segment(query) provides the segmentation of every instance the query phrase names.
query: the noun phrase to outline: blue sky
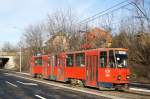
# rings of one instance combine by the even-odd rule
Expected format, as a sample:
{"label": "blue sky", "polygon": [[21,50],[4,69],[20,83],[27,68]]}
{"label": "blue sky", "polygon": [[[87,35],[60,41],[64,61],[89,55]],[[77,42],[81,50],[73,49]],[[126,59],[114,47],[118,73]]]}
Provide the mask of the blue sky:
{"label": "blue sky", "polygon": [[8,41],[14,45],[19,41],[21,36],[24,31],[24,28],[31,24],[35,24],[42,21],[43,20],[45,20],[48,13],[51,13],[56,11],[57,10],[62,9],[66,10],[70,8],[72,9],[72,12],[81,18],[80,20],[91,16],[112,6],[124,0],[0,0],[0,45],[1,47],[4,42]]}

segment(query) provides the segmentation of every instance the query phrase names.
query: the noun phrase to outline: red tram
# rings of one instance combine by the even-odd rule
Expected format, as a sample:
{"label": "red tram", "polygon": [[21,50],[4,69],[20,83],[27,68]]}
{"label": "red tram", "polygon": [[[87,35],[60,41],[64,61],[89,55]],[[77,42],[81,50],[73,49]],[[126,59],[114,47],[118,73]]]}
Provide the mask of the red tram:
{"label": "red tram", "polygon": [[71,52],[63,52],[57,55],[45,55],[33,56],[32,58],[31,65],[32,71],[31,71],[34,76],[40,75],[44,78],[52,80],[67,82],[71,82],[72,84],[76,84],[93,87],[99,88],[103,87],[110,88],[117,88],[115,89],[122,88],[128,88],[130,71],[127,65],[127,52],[128,50],[124,48],[99,48],[97,49],[87,50]]}

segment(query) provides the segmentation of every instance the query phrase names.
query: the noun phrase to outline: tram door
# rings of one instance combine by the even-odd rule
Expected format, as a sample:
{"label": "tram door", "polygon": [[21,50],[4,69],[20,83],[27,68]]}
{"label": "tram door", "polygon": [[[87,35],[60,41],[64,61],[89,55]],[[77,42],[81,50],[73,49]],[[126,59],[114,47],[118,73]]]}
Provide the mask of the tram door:
{"label": "tram door", "polygon": [[91,52],[87,52],[86,57],[86,63],[87,67],[86,72],[87,76],[85,77],[87,77],[86,81],[86,85],[89,86],[93,86],[93,87],[97,86],[97,74],[98,60],[98,56],[97,51],[89,51]]}
{"label": "tram door", "polygon": [[48,56],[43,56],[42,59],[43,57],[42,61],[43,59],[43,76],[44,78],[48,78]]}
{"label": "tram door", "polygon": [[33,56],[31,59],[30,69],[30,73],[33,75],[34,74],[34,70],[35,60]]}
{"label": "tram door", "polygon": [[52,80],[56,80],[55,73],[54,75],[55,67],[56,63],[55,65],[56,61],[55,63],[56,60],[57,62],[56,57],[55,55],[52,55],[50,59],[51,63],[50,64],[50,79]]}
{"label": "tram door", "polygon": [[58,72],[57,79],[60,81],[64,81],[65,78],[64,75],[65,70],[64,72],[65,68],[65,57],[64,59],[63,55],[60,55],[57,61],[58,61],[57,65],[58,63]]}

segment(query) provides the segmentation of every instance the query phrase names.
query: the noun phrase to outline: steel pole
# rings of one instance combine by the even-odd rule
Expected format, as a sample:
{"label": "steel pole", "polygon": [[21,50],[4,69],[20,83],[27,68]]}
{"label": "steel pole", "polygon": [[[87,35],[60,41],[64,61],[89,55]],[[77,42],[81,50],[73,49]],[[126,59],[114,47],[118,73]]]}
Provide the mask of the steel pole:
{"label": "steel pole", "polygon": [[21,73],[22,63],[22,48],[20,46],[20,71]]}

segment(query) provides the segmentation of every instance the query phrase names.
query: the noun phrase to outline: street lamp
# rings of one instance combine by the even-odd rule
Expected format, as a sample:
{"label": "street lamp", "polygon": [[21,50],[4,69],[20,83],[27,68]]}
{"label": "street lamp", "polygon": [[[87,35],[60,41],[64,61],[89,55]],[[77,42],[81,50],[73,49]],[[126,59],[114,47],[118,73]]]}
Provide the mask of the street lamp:
{"label": "street lamp", "polygon": [[[19,50],[18,53],[19,53],[20,61],[19,61],[19,72],[22,72],[22,58],[24,58],[22,57],[22,42],[21,41],[19,42],[19,49],[18,49]],[[9,28],[10,28],[16,29],[20,31],[25,31],[22,28],[14,26]],[[20,50],[19,49],[20,49]]]}
{"label": "street lamp", "polygon": [[19,72],[22,72],[22,44],[21,46],[22,42],[20,40],[19,45],[19,60],[20,58],[19,63]]}
{"label": "street lamp", "polygon": [[[19,55],[20,59],[19,64],[19,72],[22,72],[22,44],[21,46],[22,42],[20,40],[19,44],[20,46],[19,50],[20,48]],[[13,27],[12,28],[23,31],[23,29],[15,26]]]}
{"label": "street lamp", "polygon": [[21,73],[22,63],[22,48],[20,44],[20,71]]}

